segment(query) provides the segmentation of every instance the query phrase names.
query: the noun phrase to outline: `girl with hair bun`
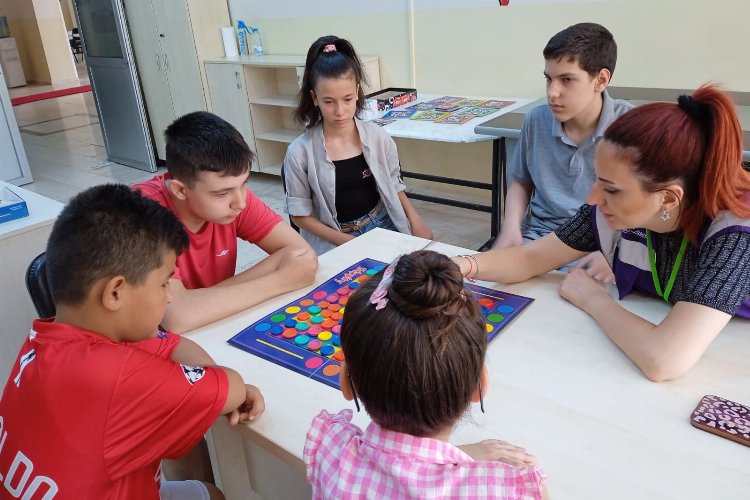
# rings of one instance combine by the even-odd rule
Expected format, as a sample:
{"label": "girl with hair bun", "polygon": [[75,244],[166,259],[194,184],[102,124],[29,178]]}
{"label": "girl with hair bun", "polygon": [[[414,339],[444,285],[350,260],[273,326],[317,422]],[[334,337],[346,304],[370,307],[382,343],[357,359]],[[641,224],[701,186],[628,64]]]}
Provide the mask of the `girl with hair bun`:
{"label": "girl with hair bun", "polygon": [[602,285],[575,268],[567,275],[560,288],[560,295],[592,316],[604,331],[651,381],[673,380],[690,370],[733,316],[750,318],[750,174],[742,167],[742,134],[735,106],[728,95],[710,84],[673,103],[651,103],[632,109],[610,124],[596,151],[596,180],[587,202],[576,215],[548,236],[522,247],[494,250],[468,258],[455,258],[465,276],[508,283],[519,282],[554,269],[591,251],[601,251],[614,271],[620,299],[635,290],[674,305],[665,319],[656,325],[626,310],[610,296]]}
{"label": "girl with hair bun", "polygon": [[522,449],[498,440],[488,440],[472,445],[457,447],[447,442],[452,430],[472,402],[482,402],[488,378],[484,363],[487,341],[484,319],[457,266],[447,257],[431,251],[418,251],[400,257],[381,273],[369,279],[350,297],[342,325],[341,342],[346,359],[340,373],[342,392],[346,400],[354,400],[359,411],[360,401],[373,421],[364,432],[351,423],[352,410],[345,410],[333,416],[324,410],[313,420],[304,450],[308,481],[312,484],[313,498],[497,498],[502,499],[543,498],[543,475],[534,458]]}
{"label": "girl with hair bun", "polygon": [[377,227],[388,229],[429,239],[434,238],[431,231],[414,209],[406,195],[395,142],[381,127],[356,117],[365,107],[364,89],[365,77],[362,65],[350,42],[335,36],[324,36],[315,41],[308,51],[295,118],[307,130],[290,145],[282,166],[286,196],[286,208],[292,222],[299,227],[302,235],[319,254]]}

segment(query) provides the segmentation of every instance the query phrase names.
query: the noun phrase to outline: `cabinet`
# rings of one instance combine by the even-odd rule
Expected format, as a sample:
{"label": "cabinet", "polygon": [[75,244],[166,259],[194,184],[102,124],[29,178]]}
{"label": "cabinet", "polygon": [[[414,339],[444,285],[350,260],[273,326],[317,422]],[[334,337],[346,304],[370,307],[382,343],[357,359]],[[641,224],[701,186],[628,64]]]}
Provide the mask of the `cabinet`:
{"label": "cabinet", "polygon": [[224,52],[220,35],[220,28],[231,24],[226,0],[124,0],[125,12],[152,133],[158,156],[165,159],[165,144],[163,133],[167,126],[178,117],[193,111],[205,111],[209,108],[206,73],[202,63],[204,59],[222,56]]}
{"label": "cabinet", "polygon": [[[293,115],[304,70],[305,56],[280,56],[266,55],[261,57],[247,56],[207,60],[205,66],[209,84],[209,92],[212,112],[227,120],[239,130],[259,158],[254,166],[252,170],[279,175],[283,159],[289,144],[302,133],[303,129],[293,121]],[[364,88],[365,94],[381,89],[378,57],[361,57],[369,85]]]}
{"label": "cabinet", "polygon": [[11,103],[8,90],[3,79],[4,75],[0,67],[0,152],[0,180],[19,185],[27,184],[33,181],[24,147]]}

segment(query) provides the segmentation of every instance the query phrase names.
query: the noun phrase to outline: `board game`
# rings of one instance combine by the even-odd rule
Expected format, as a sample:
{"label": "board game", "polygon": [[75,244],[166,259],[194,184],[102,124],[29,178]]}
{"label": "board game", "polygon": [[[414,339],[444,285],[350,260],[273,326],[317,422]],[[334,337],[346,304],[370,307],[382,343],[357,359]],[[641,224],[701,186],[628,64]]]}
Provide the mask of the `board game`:
{"label": "board game", "polygon": [[[232,345],[289,369],[335,388],[339,389],[339,374],[344,357],[340,342],[341,323],[349,297],[366,279],[384,269],[387,264],[371,259],[363,259],[335,276],[307,294],[269,314],[249,326],[228,341]],[[493,340],[533,299],[469,284],[469,288],[479,303],[484,317],[489,341]]]}

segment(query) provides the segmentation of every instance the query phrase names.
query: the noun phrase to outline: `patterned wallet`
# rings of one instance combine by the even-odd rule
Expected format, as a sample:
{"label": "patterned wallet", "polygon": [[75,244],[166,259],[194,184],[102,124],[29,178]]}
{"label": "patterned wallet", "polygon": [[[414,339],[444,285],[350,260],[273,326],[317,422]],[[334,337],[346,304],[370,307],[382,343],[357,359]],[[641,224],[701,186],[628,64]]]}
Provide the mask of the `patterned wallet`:
{"label": "patterned wallet", "polygon": [[712,395],[706,395],[701,400],[691,416],[691,424],[700,429],[750,447],[750,410],[747,406]]}

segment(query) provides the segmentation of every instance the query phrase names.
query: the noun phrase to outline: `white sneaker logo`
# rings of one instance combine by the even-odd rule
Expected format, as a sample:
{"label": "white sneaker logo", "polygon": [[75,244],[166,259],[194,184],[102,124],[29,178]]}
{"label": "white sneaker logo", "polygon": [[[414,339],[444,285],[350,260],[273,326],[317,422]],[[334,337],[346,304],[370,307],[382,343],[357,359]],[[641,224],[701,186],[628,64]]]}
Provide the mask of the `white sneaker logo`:
{"label": "white sneaker logo", "polygon": [[218,257],[222,257],[228,254],[229,252],[229,250],[227,249],[223,250],[219,253],[215,255]]}

